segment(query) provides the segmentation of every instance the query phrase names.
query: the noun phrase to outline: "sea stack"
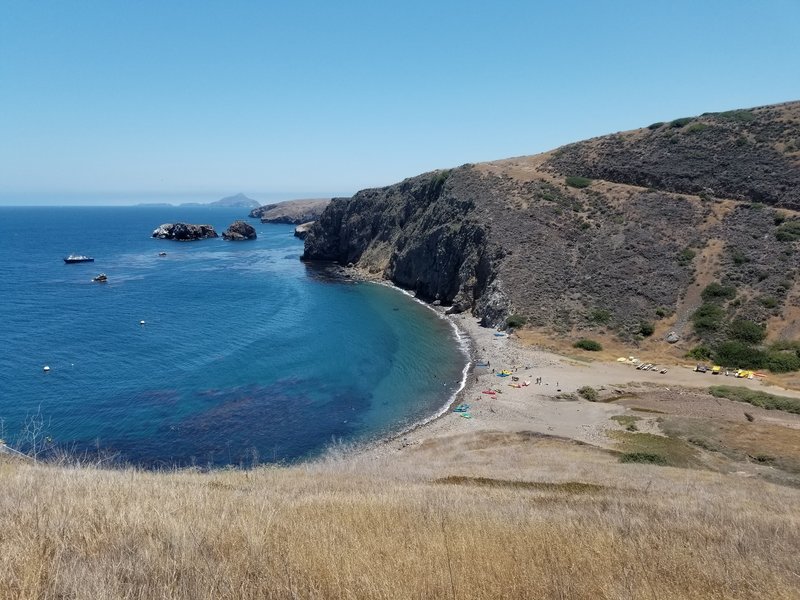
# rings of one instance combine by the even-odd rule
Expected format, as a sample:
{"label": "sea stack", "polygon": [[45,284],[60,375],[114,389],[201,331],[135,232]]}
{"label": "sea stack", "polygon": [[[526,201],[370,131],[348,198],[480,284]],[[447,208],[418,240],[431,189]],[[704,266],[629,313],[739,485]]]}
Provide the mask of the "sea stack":
{"label": "sea stack", "polygon": [[215,238],[219,237],[212,225],[187,224],[179,222],[177,223],[166,223],[161,225],[153,231],[152,237],[162,239],[167,239],[179,241],[192,241],[210,238]]}
{"label": "sea stack", "polygon": [[229,226],[225,232],[223,232],[222,236],[224,240],[233,241],[237,241],[252,240],[258,238],[254,228],[243,220],[237,220]]}

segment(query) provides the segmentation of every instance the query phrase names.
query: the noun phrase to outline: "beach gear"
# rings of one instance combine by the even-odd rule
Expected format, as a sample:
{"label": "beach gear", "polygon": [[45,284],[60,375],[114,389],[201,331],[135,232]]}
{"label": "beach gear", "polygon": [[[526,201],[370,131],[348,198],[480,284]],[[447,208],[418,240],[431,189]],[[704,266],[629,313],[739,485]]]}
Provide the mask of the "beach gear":
{"label": "beach gear", "polygon": [[494,395],[497,393],[493,390],[485,390],[481,392],[484,394],[490,395]]}
{"label": "beach gear", "polygon": [[457,406],[454,410],[454,412],[461,413],[465,413],[470,407],[470,405],[463,403]]}
{"label": "beach gear", "polygon": [[466,413],[461,413],[461,416],[464,418],[471,419],[472,417],[473,416],[469,413],[464,412]]}

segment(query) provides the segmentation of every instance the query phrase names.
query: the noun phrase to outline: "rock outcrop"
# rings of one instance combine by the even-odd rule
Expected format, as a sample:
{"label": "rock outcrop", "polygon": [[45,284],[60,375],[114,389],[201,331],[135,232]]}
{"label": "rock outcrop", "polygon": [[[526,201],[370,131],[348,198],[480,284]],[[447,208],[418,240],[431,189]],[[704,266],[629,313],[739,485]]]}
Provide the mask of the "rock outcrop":
{"label": "rock outcrop", "polygon": [[308,232],[314,224],[314,221],[310,221],[297,226],[294,231],[294,236],[300,239],[304,240],[307,236]]}
{"label": "rock outcrop", "polygon": [[[487,325],[501,324],[512,313],[526,317],[529,324],[564,333],[593,327],[627,337],[637,336],[643,322],[673,319],[666,325],[682,340],[687,339],[687,319],[702,301],[699,292],[713,280],[737,288],[737,301],[724,305],[729,319],[744,318],[759,322],[792,320],[791,299],[800,296],[800,257],[795,242],[800,236],[800,129],[800,102],[679,120],[590,140],[540,155],[472,165],[424,174],[384,188],[363,190],[351,198],[335,198],[307,233],[303,258],[309,261],[335,261],[383,277],[431,302],[438,300],[452,311],[469,310]],[[792,331],[800,332],[799,318]]]}
{"label": "rock outcrop", "polygon": [[328,198],[324,199],[304,199],[285,201],[280,203],[264,205],[251,211],[248,215],[252,218],[259,218],[262,223],[282,223],[299,225],[305,223],[318,219],[331,200]]}
{"label": "rock outcrop", "polygon": [[223,232],[222,236],[224,240],[233,241],[237,241],[252,240],[258,238],[255,229],[249,224],[241,220],[237,220],[228,227],[226,231]]}
{"label": "rock outcrop", "polygon": [[180,241],[193,241],[210,238],[217,238],[218,236],[212,225],[198,224],[188,224],[179,222],[177,223],[166,223],[161,225],[153,231],[152,237],[162,239],[166,239]]}

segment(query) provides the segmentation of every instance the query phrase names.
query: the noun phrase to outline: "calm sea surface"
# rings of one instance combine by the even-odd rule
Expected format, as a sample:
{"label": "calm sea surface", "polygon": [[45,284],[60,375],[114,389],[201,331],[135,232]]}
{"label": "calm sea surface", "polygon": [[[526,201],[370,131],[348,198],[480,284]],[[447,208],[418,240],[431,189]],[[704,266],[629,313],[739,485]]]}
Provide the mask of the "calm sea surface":
{"label": "calm sea surface", "polygon": [[[436,413],[458,389],[466,359],[450,324],[404,294],[381,285],[332,281],[299,261],[303,243],[292,236],[293,226],[253,224],[259,234],[256,241],[232,243],[217,239],[183,243],[151,239],[152,229],[165,222],[211,223],[219,233],[247,212],[239,209],[127,207],[122,208],[0,208],[0,437],[14,445],[27,420],[43,421],[49,446],[79,453],[113,453],[122,460],[146,466],[251,464],[266,461],[291,461],[317,455],[334,441],[358,441],[386,435]],[[71,252],[95,257],[95,263],[66,265],[62,259]],[[100,271],[109,275],[107,284],[91,282]]]}

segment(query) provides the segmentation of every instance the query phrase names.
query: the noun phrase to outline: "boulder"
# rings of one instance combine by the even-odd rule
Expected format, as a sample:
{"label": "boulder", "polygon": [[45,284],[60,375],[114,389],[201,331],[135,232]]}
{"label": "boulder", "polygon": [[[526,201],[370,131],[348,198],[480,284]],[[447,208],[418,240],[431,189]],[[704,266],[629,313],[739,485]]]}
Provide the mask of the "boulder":
{"label": "boulder", "polygon": [[179,222],[177,223],[166,223],[161,225],[153,231],[152,237],[162,239],[166,239],[180,241],[192,241],[210,238],[215,238],[219,237],[212,225],[198,224],[190,224]]}
{"label": "boulder", "polygon": [[244,221],[240,220],[237,220],[229,226],[225,232],[223,232],[222,236],[224,240],[233,241],[255,240],[257,236],[255,229],[250,225]]}

